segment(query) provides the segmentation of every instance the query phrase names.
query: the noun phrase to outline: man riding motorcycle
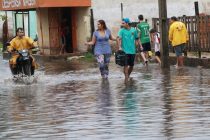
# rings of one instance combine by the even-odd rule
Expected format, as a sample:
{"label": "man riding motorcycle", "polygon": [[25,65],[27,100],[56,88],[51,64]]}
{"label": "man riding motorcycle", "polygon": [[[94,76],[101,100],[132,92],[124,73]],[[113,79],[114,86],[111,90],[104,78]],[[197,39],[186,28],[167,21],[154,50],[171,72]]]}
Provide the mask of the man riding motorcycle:
{"label": "man riding motorcycle", "polygon": [[[37,47],[36,42],[30,38],[26,36],[25,37],[24,30],[23,28],[17,28],[16,33],[16,37],[11,40],[9,46],[7,47],[7,51],[12,54],[12,56],[10,60],[9,61],[11,71],[13,75],[16,75],[17,73],[16,67],[17,61],[18,56],[19,58],[19,54],[13,52],[16,51],[22,50],[24,49],[28,49],[26,50],[32,49],[36,47]],[[34,58],[31,56],[32,65],[33,69],[37,68],[37,65]]]}

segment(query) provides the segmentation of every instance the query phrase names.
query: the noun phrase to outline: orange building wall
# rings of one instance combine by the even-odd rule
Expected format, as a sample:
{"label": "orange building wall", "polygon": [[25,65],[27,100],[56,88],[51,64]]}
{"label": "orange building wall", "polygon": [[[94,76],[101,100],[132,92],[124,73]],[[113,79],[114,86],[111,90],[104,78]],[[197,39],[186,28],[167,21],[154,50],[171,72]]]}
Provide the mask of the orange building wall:
{"label": "orange building wall", "polygon": [[23,0],[17,1],[13,0],[7,1],[9,0],[0,0],[0,10],[17,10],[24,9],[41,8],[58,7],[86,7],[91,6],[91,0],[31,0],[24,4]]}
{"label": "orange building wall", "polygon": [[85,7],[90,6],[91,6],[91,0],[39,0],[39,6],[42,7],[80,7],[87,6]]}

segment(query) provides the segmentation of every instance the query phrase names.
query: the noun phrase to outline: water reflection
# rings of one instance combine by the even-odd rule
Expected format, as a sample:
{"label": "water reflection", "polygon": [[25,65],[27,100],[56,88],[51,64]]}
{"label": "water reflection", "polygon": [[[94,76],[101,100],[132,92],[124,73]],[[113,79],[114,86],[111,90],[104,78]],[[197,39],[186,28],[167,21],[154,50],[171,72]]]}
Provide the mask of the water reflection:
{"label": "water reflection", "polygon": [[32,93],[35,93],[33,89],[32,91],[31,88],[29,88],[19,87],[14,90],[11,99],[11,109],[10,107],[11,114],[10,118],[16,122],[16,123],[23,122],[27,120],[31,120],[32,119],[34,115],[31,111],[32,110],[27,110],[33,106],[34,108],[34,104],[35,100],[34,101],[35,94]]}
{"label": "water reflection", "polygon": [[103,80],[95,73],[99,71],[96,67],[78,70],[79,67],[66,71],[74,65],[68,66],[63,73],[63,64],[61,68],[53,68],[57,65],[50,66],[50,62],[46,73],[41,76],[36,84],[31,85],[11,84],[13,83],[4,84],[3,79],[7,78],[4,74],[10,72],[0,67],[0,72],[3,76],[0,82],[1,87],[0,92],[0,139],[94,139],[182,139],[209,139],[210,123],[210,98],[209,94],[210,86],[210,77],[209,70],[192,68],[187,67],[179,70],[172,67],[170,70],[163,70],[157,65],[150,65],[146,68],[141,65],[137,65],[131,76],[133,77],[126,85],[124,82],[124,77],[121,71],[116,66],[111,64],[110,69],[110,75],[109,79]]}
{"label": "water reflection", "polygon": [[36,87],[26,86],[22,85],[18,85],[18,86],[12,88],[12,90],[7,93],[9,95],[5,96],[5,100],[8,102],[4,104],[8,106],[3,107],[5,111],[2,112],[0,116],[0,124],[5,123],[4,128],[2,127],[0,127],[2,134],[0,138],[8,137],[12,138],[16,138],[21,137],[25,134],[21,133],[18,133],[30,129],[30,123],[33,122],[34,116],[37,114],[33,111],[36,107],[36,95],[39,91],[36,90]]}
{"label": "water reflection", "polygon": [[[131,136],[135,139],[139,134],[139,127],[137,126],[141,126],[140,119],[138,118],[141,118],[140,115],[141,114],[139,106],[140,105],[139,98],[139,94],[141,94],[142,93],[138,91],[138,89],[142,89],[137,84],[137,80],[136,82],[135,78],[132,78],[125,84],[123,80],[120,84],[119,82],[119,90],[117,93],[118,99],[119,113],[120,113],[119,115],[122,122],[121,121],[122,131],[122,136],[129,138],[129,136]],[[125,131],[126,133],[123,132]]]}
{"label": "water reflection", "polygon": [[111,108],[112,104],[112,100],[110,86],[109,79],[102,79],[100,87],[100,91],[99,89],[96,94],[98,94],[98,96],[99,100],[98,98],[99,105],[98,106],[100,111],[100,115],[101,113],[104,116],[109,117],[112,115],[110,114],[112,110]]}
{"label": "water reflection", "polygon": [[136,102],[137,96],[136,98],[137,94],[137,90],[138,88],[136,84],[136,81],[132,79],[130,79],[130,81],[123,86],[121,87],[123,87],[119,93],[120,94],[122,94],[121,99],[122,97],[122,99],[121,103],[123,108],[121,108],[125,111],[126,111],[127,114],[129,114],[128,117],[128,119],[130,115],[131,117],[133,113],[137,113],[136,112],[137,105],[136,107],[137,101]]}
{"label": "water reflection", "polygon": [[[163,75],[168,77],[164,78],[164,80],[163,85],[164,93],[164,107],[166,111],[164,113],[165,118],[164,129],[165,136],[172,139],[175,138],[181,138],[186,137],[190,138],[194,137],[191,135],[196,135],[200,137],[201,135],[193,129],[191,128],[200,127],[203,123],[200,122],[202,122],[207,119],[205,115],[203,115],[206,109],[206,104],[210,105],[208,101],[204,106],[200,104],[196,97],[202,97],[200,94],[199,96],[200,91],[199,87],[201,87],[205,85],[203,83],[207,77],[200,79],[197,78],[200,77],[200,73],[193,72],[193,70],[188,68],[185,68],[177,70],[172,70],[169,74],[165,74]],[[196,130],[200,132],[205,133],[207,130],[203,127],[202,130]],[[209,94],[203,94],[203,96],[204,97],[201,102],[206,99],[204,98],[209,96],[207,95]],[[201,83],[198,87],[199,88],[195,88],[195,82],[196,84]],[[170,87],[165,89],[164,88],[164,87]],[[207,87],[206,84],[205,87]]]}
{"label": "water reflection", "polygon": [[163,127],[163,132],[165,136],[167,139],[171,139],[173,136],[173,116],[174,118],[173,113],[172,102],[170,89],[171,85],[171,80],[170,71],[168,70],[164,70],[162,71],[163,73],[163,78],[161,84],[162,82],[162,87],[161,85],[164,94],[163,97],[163,103],[164,101],[163,110],[164,108],[163,114],[164,118]]}

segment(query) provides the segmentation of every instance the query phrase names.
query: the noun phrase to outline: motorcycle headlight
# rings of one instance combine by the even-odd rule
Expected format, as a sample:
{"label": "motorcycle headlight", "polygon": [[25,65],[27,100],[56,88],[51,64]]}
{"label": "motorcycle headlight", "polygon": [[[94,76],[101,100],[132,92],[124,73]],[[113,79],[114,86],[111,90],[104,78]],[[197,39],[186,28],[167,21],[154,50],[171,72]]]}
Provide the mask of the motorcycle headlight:
{"label": "motorcycle headlight", "polygon": [[23,52],[22,55],[23,56],[25,57],[28,56],[28,52]]}

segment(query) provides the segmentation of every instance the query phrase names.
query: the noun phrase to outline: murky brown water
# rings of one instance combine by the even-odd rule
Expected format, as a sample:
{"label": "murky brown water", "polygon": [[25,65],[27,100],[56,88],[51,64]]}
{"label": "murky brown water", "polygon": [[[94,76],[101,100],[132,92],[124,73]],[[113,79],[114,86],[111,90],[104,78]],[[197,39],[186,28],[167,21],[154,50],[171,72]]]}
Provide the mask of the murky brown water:
{"label": "murky brown water", "polygon": [[0,60],[0,73],[1,77],[0,82],[0,139],[72,139],[76,140],[87,139],[128,140],[134,140],[138,139],[149,140],[157,140],[170,139],[187,140],[185,139],[196,140],[200,139],[205,140],[210,139],[210,79],[210,74],[208,69],[191,68],[187,67],[177,71],[173,66],[170,71],[166,70],[161,70],[157,64],[151,64],[147,69],[140,64],[136,65],[132,80],[126,86],[124,83],[124,77],[121,69],[112,63],[110,69],[110,76],[108,80],[101,79],[97,68],[93,66],[82,69],[82,65],[69,66],[68,63],[51,63],[46,66],[46,72],[40,71],[36,72],[37,82],[31,85],[15,84],[10,80],[10,72],[7,66],[7,61]]}

